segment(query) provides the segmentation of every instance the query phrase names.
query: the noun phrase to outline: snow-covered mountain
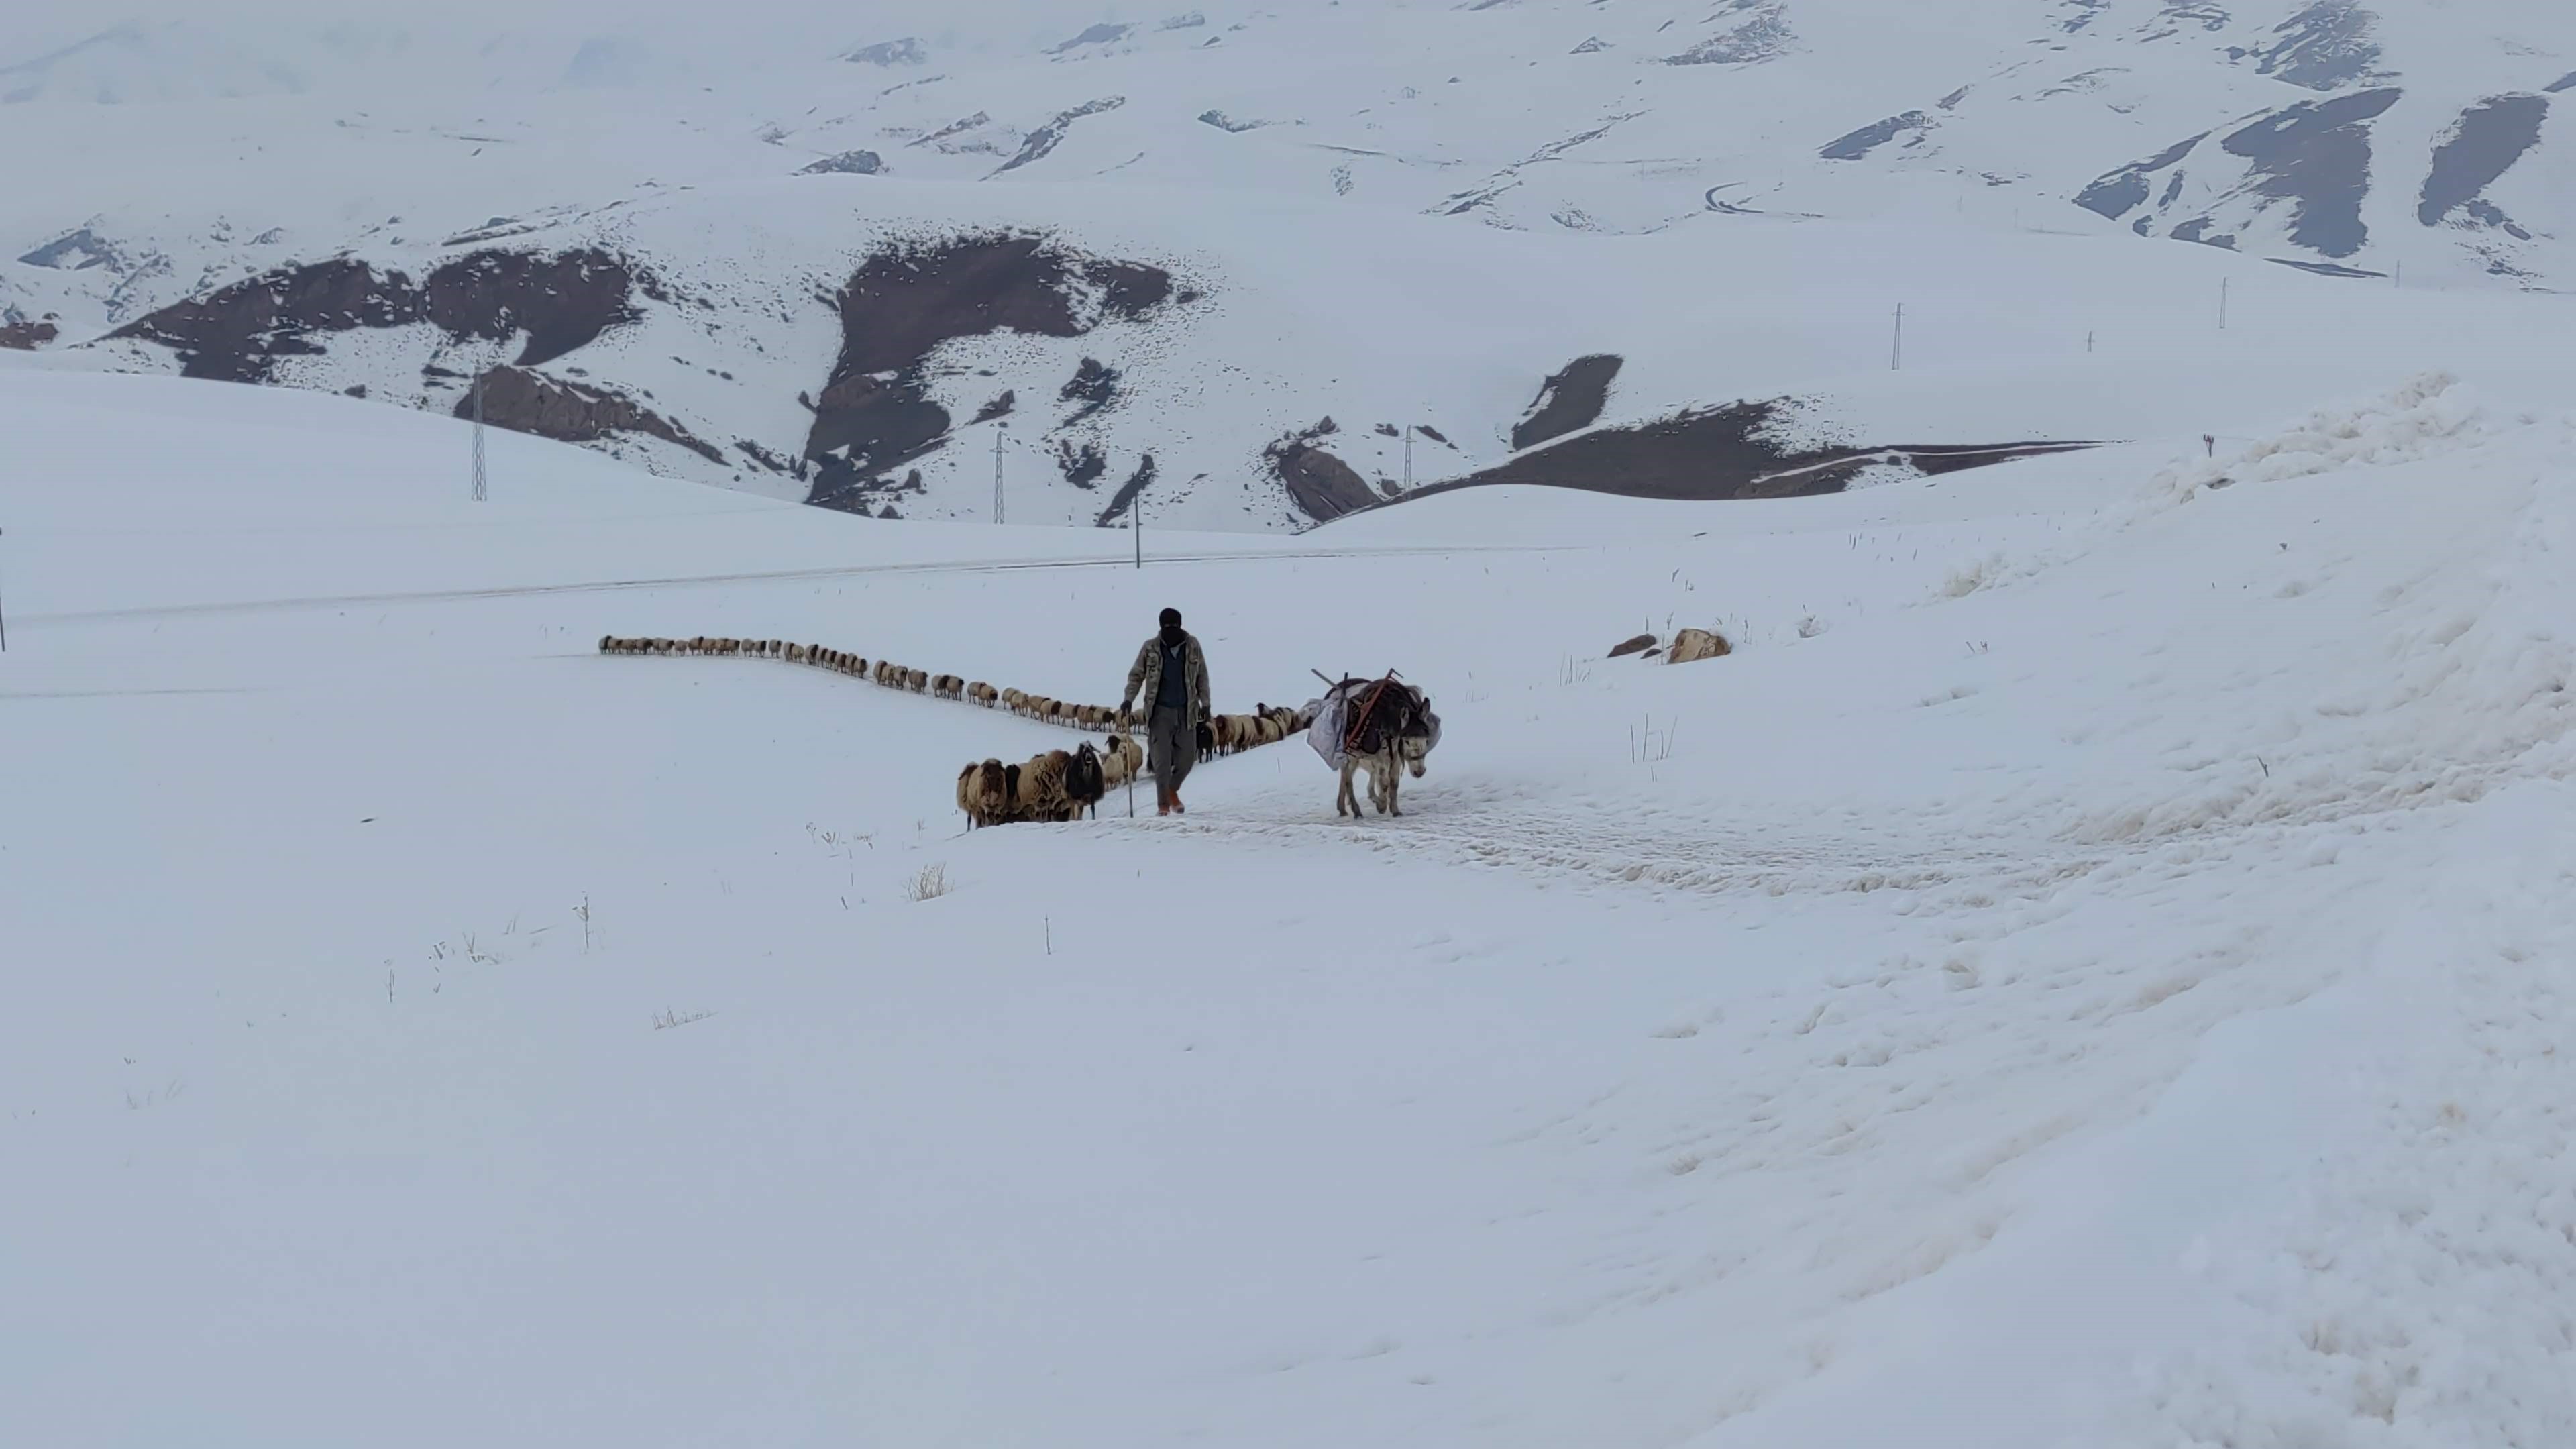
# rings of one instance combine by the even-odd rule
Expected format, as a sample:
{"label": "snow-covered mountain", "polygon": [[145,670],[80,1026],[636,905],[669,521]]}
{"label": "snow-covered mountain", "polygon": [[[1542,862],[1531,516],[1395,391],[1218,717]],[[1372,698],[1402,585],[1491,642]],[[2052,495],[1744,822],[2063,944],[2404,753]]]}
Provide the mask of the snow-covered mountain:
{"label": "snow-covered mountain", "polygon": [[[458,411],[479,375],[495,423],[603,447],[672,474],[883,515],[987,517],[998,471],[1013,519],[1301,527],[1436,481],[1528,476],[1716,497],[1837,487],[1934,444],[1978,449],[2193,429],[2159,391],[2038,409],[2010,370],[2169,365],[2213,325],[2221,282],[2330,319],[2365,289],[2542,290],[2576,277],[2576,9],[2537,0],[2406,6],[2346,0],[1982,0],[1934,6],[1767,0],[1134,7],[1039,0],[999,7],[741,13],[715,21],[539,19],[471,9],[438,26],[269,12],[239,19],[32,9],[0,23],[0,146],[31,159],[0,192],[0,340],[75,367],[174,369]],[[1914,309],[1914,361],[1988,370],[1964,408],[1885,381],[1897,303]]]}

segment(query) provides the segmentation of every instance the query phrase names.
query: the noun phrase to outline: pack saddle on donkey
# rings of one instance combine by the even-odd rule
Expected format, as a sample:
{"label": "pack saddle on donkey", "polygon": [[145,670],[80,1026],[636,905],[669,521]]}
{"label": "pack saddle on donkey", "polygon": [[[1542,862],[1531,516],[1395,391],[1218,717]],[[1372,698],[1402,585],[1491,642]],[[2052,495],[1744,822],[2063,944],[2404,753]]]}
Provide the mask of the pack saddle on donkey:
{"label": "pack saddle on donkey", "polygon": [[1310,745],[1339,776],[1336,815],[1362,815],[1353,787],[1354,774],[1365,770],[1369,776],[1369,801],[1380,815],[1400,815],[1398,787],[1402,773],[1423,777],[1426,757],[1440,739],[1440,723],[1425,694],[1390,671],[1379,679],[1345,678],[1337,683],[1325,676],[1329,690],[1302,712],[1313,720],[1308,736]]}

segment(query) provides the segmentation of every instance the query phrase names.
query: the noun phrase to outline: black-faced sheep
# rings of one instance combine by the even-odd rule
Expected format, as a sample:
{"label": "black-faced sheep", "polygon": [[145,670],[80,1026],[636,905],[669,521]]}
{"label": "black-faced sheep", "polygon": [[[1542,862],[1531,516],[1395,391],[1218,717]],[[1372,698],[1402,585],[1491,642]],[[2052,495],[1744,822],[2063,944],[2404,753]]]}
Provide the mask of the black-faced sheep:
{"label": "black-faced sheep", "polygon": [[1145,751],[1135,740],[1123,734],[1112,734],[1106,737],[1101,751],[1106,786],[1120,785],[1140,773],[1145,761]]}
{"label": "black-faced sheep", "polygon": [[1107,783],[1102,758],[1087,740],[1079,745],[1068,760],[1063,778],[1062,789],[1069,812],[1067,819],[1078,819],[1087,813],[1096,815],[1096,806],[1105,793]]}
{"label": "black-faced sheep", "polygon": [[975,681],[967,684],[965,688],[965,696],[973,702],[987,708],[993,707],[998,701],[997,692],[987,682]]}

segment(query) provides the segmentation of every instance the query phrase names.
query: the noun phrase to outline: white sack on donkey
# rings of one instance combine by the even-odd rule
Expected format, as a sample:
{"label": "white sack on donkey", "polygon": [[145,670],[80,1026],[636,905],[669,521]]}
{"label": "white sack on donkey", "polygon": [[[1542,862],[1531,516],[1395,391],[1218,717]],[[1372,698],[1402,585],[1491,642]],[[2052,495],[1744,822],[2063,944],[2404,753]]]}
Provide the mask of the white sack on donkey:
{"label": "white sack on donkey", "polygon": [[1369,800],[1380,815],[1400,815],[1397,784],[1406,770],[1418,779],[1425,774],[1425,759],[1440,739],[1440,722],[1423,691],[1403,682],[1391,671],[1384,678],[1373,680],[1347,678],[1331,685],[1323,697],[1310,702],[1303,713],[1314,721],[1308,733],[1309,743],[1340,778],[1336,802],[1337,815],[1359,816],[1361,812],[1353,787],[1354,772],[1365,770],[1370,775]]}

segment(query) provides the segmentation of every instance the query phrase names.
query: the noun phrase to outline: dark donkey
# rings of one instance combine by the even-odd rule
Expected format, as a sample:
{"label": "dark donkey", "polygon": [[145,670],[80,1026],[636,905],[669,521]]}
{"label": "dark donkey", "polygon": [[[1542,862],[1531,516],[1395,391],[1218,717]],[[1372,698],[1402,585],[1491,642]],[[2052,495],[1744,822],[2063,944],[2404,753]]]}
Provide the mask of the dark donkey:
{"label": "dark donkey", "polygon": [[1402,682],[1393,673],[1374,681],[1346,679],[1334,688],[1346,700],[1342,742],[1344,756],[1336,801],[1337,814],[1358,817],[1362,813],[1353,786],[1355,772],[1365,769],[1370,776],[1369,799],[1379,814],[1400,816],[1398,785],[1406,770],[1418,779],[1425,774],[1425,759],[1438,736],[1438,722],[1422,691]]}

